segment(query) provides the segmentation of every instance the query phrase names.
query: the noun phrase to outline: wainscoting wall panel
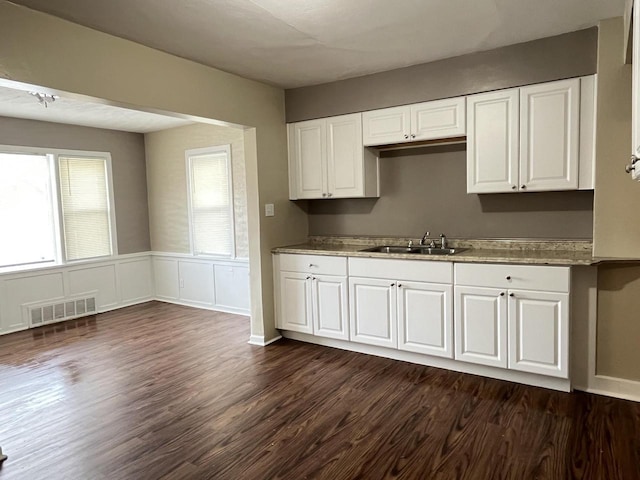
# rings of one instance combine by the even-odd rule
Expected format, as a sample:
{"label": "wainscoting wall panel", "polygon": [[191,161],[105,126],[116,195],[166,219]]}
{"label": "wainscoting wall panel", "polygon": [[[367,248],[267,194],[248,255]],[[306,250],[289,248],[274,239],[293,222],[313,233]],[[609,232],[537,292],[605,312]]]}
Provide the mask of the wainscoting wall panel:
{"label": "wainscoting wall panel", "polygon": [[144,252],[119,256],[105,260],[95,260],[65,265],[25,270],[17,272],[0,273],[0,335],[29,328],[28,306],[51,301],[53,303],[75,298],[87,294],[96,294],[98,313],[152,300],[157,300],[220,311],[249,315],[249,273],[247,260],[226,260],[204,259],[187,255],[164,253]]}

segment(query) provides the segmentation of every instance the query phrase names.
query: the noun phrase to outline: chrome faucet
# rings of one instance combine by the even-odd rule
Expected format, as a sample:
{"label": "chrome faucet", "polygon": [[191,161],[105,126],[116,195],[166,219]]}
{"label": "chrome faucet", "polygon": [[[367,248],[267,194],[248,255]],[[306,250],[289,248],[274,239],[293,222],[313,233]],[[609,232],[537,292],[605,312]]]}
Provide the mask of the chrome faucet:
{"label": "chrome faucet", "polygon": [[430,234],[429,230],[428,232],[427,230],[421,239],[419,243],[422,246],[424,246]]}
{"label": "chrome faucet", "polygon": [[444,233],[440,235],[441,243],[441,247],[442,249],[446,249],[447,247],[447,238],[445,234]]}

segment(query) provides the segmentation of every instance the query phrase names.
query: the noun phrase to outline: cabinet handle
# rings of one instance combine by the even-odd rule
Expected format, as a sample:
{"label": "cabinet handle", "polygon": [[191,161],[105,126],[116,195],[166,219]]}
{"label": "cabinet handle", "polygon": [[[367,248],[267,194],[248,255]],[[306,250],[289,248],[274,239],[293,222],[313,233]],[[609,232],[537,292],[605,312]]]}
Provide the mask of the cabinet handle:
{"label": "cabinet handle", "polygon": [[509,295],[510,297],[514,297],[515,296],[514,293],[510,293]]}
{"label": "cabinet handle", "polygon": [[307,276],[306,279],[307,280],[311,279],[311,276]]}
{"label": "cabinet handle", "polygon": [[395,285],[395,283],[393,283],[389,286],[394,287]]}
{"label": "cabinet handle", "polygon": [[411,138],[414,139],[416,138],[416,135],[415,134],[411,134]]}
{"label": "cabinet handle", "polygon": [[328,195],[325,193],[323,193],[322,196],[325,197]]}
{"label": "cabinet handle", "polygon": [[527,188],[526,185],[522,185],[521,188],[523,190],[525,190]]}
{"label": "cabinet handle", "polygon": [[512,185],[512,190],[516,190],[517,188],[517,186],[516,185]]}
{"label": "cabinet handle", "polygon": [[315,264],[310,263],[309,266],[310,268],[315,267],[317,267],[317,265]]}
{"label": "cabinet handle", "polygon": [[408,134],[404,134],[404,138],[407,139],[409,138],[409,135]]}
{"label": "cabinet handle", "polygon": [[501,292],[500,295],[501,296],[505,296],[505,292]]}
{"label": "cabinet handle", "polygon": [[328,197],[332,197],[333,194],[332,193],[328,193],[327,195]]}
{"label": "cabinet handle", "polygon": [[506,276],[506,280],[510,280],[509,281],[513,278],[510,276]]}
{"label": "cabinet handle", "polygon": [[402,284],[398,284],[398,287],[401,288],[402,286]]}
{"label": "cabinet handle", "polygon": [[318,279],[316,277],[312,277],[312,281],[313,279],[314,281]]}

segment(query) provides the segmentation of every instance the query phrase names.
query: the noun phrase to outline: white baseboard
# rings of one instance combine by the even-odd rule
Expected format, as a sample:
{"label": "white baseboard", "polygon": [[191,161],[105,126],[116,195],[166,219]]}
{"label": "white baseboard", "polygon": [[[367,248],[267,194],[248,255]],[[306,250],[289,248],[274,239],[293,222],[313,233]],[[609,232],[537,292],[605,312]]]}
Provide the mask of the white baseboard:
{"label": "white baseboard", "polygon": [[281,335],[279,335],[269,340],[265,340],[264,336],[251,335],[249,340],[248,343],[252,345],[261,346],[266,346],[271,344],[283,338]]}
{"label": "white baseboard", "polygon": [[596,375],[591,378],[589,387],[585,389],[579,389],[590,393],[613,397],[631,401],[640,402],[640,382],[621,378],[600,375]]}
{"label": "white baseboard", "polygon": [[570,380],[565,379],[480,365],[473,364],[452,359],[431,356],[410,352],[340,340],[330,339],[302,333],[287,331],[281,331],[282,335],[287,338],[340,349],[434,367],[519,383],[561,391],[567,392],[571,390]]}

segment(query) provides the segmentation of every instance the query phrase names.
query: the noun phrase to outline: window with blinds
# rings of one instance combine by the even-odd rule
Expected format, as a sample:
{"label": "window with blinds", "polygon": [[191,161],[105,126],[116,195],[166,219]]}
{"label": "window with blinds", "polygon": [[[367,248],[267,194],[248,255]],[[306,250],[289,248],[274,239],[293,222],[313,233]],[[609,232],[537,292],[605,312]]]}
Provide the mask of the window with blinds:
{"label": "window with blinds", "polygon": [[115,253],[115,220],[111,197],[111,182],[110,157],[109,153],[69,151],[26,147],[0,146],[0,223],[2,230],[0,237],[0,268],[20,268],[25,265],[56,263],[109,256]]}
{"label": "window with blinds", "polygon": [[106,158],[84,156],[80,157],[59,155],[58,160],[60,197],[65,256],[67,260],[74,260],[108,256],[112,254],[109,195]]}
{"label": "window with blinds", "polygon": [[234,253],[233,196],[232,189],[230,146],[192,150],[188,150],[185,154],[187,162],[189,191],[189,215],[192,247],[194,255],[204,255],[232,257]]}

